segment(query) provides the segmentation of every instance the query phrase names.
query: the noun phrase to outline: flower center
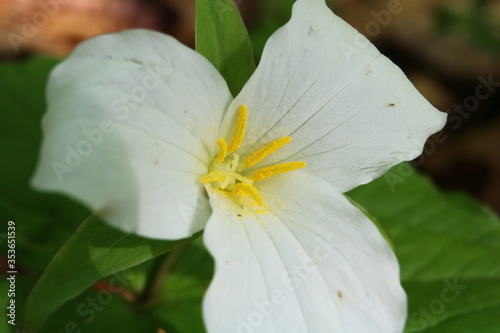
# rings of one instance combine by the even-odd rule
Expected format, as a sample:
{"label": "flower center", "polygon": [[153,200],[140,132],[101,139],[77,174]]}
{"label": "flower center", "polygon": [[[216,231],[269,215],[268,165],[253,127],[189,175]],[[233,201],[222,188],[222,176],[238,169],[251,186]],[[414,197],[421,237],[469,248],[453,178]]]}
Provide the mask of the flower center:
{"label": "flower center", "polygon": [[244,137],[245,133],[248,115],[247,107],[244,105],[240,105],[234,134],[229,147],[224,139],[219,138],[217,142],[219,148],[219,152],[210,165],[207,174],[199,179],[202,184],[206,184],[210,183],[212,187],[222,192],[228,197],[246,206],[250,204],[265,207],[265,203],[259,191],[255,186],[255,183],[271,176],[284,173],[302,168],[306,166],[306,162],[293,162],[276,164],[252,171],[247,169],[261,162],[265,158],[291,142],[292,138],[288,136],[281,138],[270,143],[248,156],[242,161],[240,161],[240,155],[236,153],[240,147]]}

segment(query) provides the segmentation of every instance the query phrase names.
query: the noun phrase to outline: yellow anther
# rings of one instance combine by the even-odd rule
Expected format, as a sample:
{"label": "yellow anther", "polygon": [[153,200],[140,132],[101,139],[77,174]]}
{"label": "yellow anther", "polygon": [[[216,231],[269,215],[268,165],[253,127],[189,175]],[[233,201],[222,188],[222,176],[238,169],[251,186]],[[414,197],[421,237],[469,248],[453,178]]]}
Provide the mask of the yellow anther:
{"label": "yellow anther", "polygon": [[254,172],[252,179],[255,182],[262,180],[271,176],[288,172],[302,168],[306,166],[306,162],[299,161],[297,162],[292,162],[273,165],[260,169]]}
{"label": "yellow anther", "polygon": [[218,138],[217,143],[219,150],[213,161],[209,166],[208,173],[198,179],[203,184],[210,184],[216,190],[222,193],[241,207],[246,207],[256,214],[264,214],[268,212],[268,209],[260,191],[264,185],[255,187],[254,183],[269,177],[306,167],[306,162],[293,162],[277,164],[262,168],[255,171],[251,177],[247,174],[251,172],[247,169],[257,164],[286,145],[293,139],[289,136],[283,137],[268,144],[257,151],[249,155],[245,160],[240,163],[240,156],[237,152],[243,141],[247,125],[248,113],[246,105],[239,105],[234,134],[229,145],[223,138]]}
{"label": "yellow anther", "polygon": [[224,181],[225,178],[223,172],[217,171],[215,172],[211,172],[199,178],[199,181],[203,184],[204,184],[217,181],[219,182]]}
{"label": "yellow anther", "polygon": [[220,138],[219,138],[217,142],[217,143],[219,146],[219,151],[217,155],[216,162],[214,163],[218,164],[222,163],[224,160],[227,154],[228,147],[226,142],[224,139]]}
{"label": "yellow anther", "polygon": [[264,158],[278,150],[287,144],[291,142],[292,138],[289,136],[287,136],[274,141],[265,146],[259,150],[255,152],[244,160],[247,167],[250,167],[258,163],[264,159]]}
{"label": "yellow anther", "polygon": [[249,196],[255,200],[259,205],[264,205],[264,201],[258,190],[256,188],[249,184],[243,183],[239,183],[235,185],[235,189],[236,193],[245,196]]}
{"label": "yellow anther", "polygon": [[238,116],[234,135],[233,136],[232,140],[228,148],[228,152],[232,152],[237,150],[240,146],[243,140],[245,132],[247,121],[248,114],[247,107],[244,105],[240,105],[238,113]]}

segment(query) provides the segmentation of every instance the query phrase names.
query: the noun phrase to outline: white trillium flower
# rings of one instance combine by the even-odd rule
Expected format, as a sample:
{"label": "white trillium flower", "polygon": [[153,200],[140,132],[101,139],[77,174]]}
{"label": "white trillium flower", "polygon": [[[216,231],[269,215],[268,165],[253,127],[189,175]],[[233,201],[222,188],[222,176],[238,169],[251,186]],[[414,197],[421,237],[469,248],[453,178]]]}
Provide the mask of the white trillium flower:
{"label": "white trillium flower", "polygon": [[395,255],[372,222],[341,194],[376,178],[395,164],[418,157],[427,137],[444,127],[446,115],[436,110],[420,95],[401,71],[362,36],[330,11],[322,0],[298,0],[294,6],[291,20],[268,40],[259,66],[237,97],[233,99],[223,78],[205,58],[168,36],[150,31],[134,30],[97,37],[83,43],[52,72],[48,88],[48,112],[43,120],[44,140],[34,183],[38,188],[66,193],[98,212],[105,220],[123,230],[147,237],[171,240],[185,238],[205,228],[204,241],[216,264],[214,277],[204,299],[204,319],[209,333],[293,332],[328,333],[402,332],[406,316],[406,297],[399,281],[399,268]]}

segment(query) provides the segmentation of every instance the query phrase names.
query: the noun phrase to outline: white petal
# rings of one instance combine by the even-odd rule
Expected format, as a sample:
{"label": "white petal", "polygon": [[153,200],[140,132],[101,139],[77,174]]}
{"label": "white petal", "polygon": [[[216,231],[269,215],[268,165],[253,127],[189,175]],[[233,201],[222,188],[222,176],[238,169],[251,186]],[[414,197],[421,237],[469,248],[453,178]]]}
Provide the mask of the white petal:
{"label": "white petal", "polygon": [[221,193],[210,189],[209,196],[214,210],[205,230],[205,243],[216,262],[215,275],[204,299],[204,316],[209,333],[279,333],[283,332],[312,333],[398,333],[402,332],[406,315],[406,296],[400,284],[398,263],[393,253],[374,225],[356,208],[331,186],[317,177],[298,171],[262,180],[262,192],[271,212],[254,215],[241,209]]}
{"label": "white petal", "polygon": [[248,105],[249,115],[247,134],[241,150],[247,154],[283,136],[291,135],[294,141],[265,162],[304,160],[308,163],[308,170],[326,180],[343,192],[370,181],[401,161],[413,159],[421,153],[426,138],[444,126],[446,115],[438,111],[427,102],[413,86],[400,69],[384,56],[364,37],[329,10],[323,0],[298,0],[294,6],[291,21],[278,31],[268,40],[260,63],[256,71],[232,104],[224,120],[223,131],[231,131],[235,111],[240,104]]}
{"label": "white petal", "polygon": [[62,192],[75,198],[97,211],[112,224],[126,231],[153,238],[174,239],[186,237],[203,228],[210,213],[210,208],[203,195],[198,178],[206,173],[208,164],[216,153],[216,142],[223,113],[232,99],[225,81],[205,58],[166,35],[144,30],[133,30],[115,34],[101,36],[83,43],[52,72],[47,93],[49,109],[43,120],[44,140],[39,164],[33,183],[40,189]]}

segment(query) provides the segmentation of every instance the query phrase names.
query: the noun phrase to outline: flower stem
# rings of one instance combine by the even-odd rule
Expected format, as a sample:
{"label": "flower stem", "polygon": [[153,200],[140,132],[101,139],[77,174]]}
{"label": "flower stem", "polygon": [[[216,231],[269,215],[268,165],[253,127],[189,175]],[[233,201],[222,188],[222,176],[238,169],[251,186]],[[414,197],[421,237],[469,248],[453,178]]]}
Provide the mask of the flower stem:
{"label": "flower stem", "polygon": [[154,262],[149,272],[145,286],[142,292],[139,296],[137,302],[140,308],[144,310],[151,309],[158,302],[165,280],[175,264],[191,242],[187,241],[178,246],[173,250],[158,257]]}

